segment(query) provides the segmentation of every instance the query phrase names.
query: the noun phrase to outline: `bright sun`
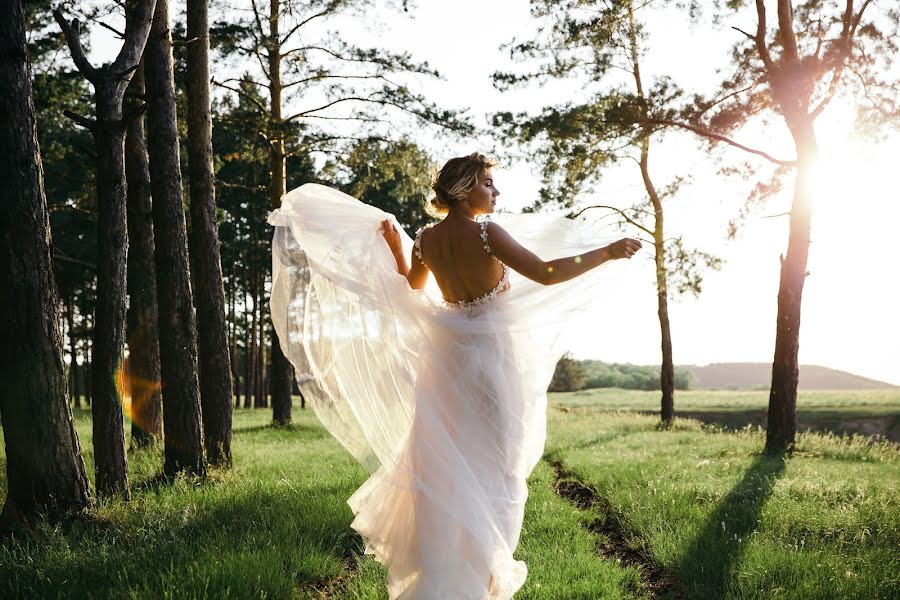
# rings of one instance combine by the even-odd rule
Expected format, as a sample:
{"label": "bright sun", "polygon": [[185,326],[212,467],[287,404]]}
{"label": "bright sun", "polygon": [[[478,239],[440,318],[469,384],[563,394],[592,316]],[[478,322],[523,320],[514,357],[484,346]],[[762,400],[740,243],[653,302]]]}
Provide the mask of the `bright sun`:
{"label": "bright sun", "polygon": [[875,144],[852,134],[853,112],[837,103],[817,121],[817,134],[820,150],[818,162],[814,169],[813,190],[812,242],[810,254],[810,270],[853,272],[860,280],[884,276],[889,254],[897,244],[886,244],[891,239],[900,215],[898,195],[896,158],[900,144],[897,139],[881,144]]}

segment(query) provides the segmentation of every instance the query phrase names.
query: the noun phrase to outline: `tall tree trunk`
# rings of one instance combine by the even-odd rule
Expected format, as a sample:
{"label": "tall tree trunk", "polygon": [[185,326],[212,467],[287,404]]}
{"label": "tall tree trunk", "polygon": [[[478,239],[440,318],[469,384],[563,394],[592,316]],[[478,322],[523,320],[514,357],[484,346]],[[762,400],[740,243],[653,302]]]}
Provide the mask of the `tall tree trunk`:
{"label": "tall tree trunk", "polygon": [[187,37],[192,41],[187,46],[188,129],[187,144],[190,173],[190,195],[191,217],[190,251],[194,298],[197,314],[201,401],[206,452],[210,463],[227,466],[231,461],[232,415],[232,392],[230,363],[225,322],[225,300],[215,210],[215,191],[212,158],[212,127],[210,111],[209,72],[209,43],[207,13],[207,0],[187,0]]}
{"label": "tall tree trunk", "polygon": [[258,284],[257,291],[258,323],[258,354],[256,386],[256,397],[255,406],[258,408],[267,408],[267,402],[266,370],[267,354],[265,318],[265,313],[263,299],[265,293],[264,288],[264,271],[260,271],[260,278],[263,280]]}
{"label": "tall tree trunk", "polygon": [[668,313],[667,272],[665,262],[664,215],[662,203],[650,177],[648,165],[649,151],[649,134],[644,140],[641,155],[641,170],[645,187],[654,208],[655,220],[653,233],[655,257],[655,268],[657,292],[658,318],[661,336],[661,368],[660,372],[661,398],[661,418],[663,422],[671,422],[674,417],[674,369],[671,333]]}
{"label": "tall tree trunk", "polygon": [[774,454],[792,450],[795,442],[797,423],[796,403],[799,372],[798,360],[802,294],[806,277],[810,236],[811,213],[810,206],[810,187],[811,169],[815,162],[818,150],[816,138],[811,120],[797,116],[798,123],[792,127],[797,148],[798,168],[795,192],[790,215],[790,231],[786,255],[782,257],[778,295],[775,346],[767,420],[766,450]]}
{"label": "tall tree trunk", "polygon": [[[129,306],[127,317],[127,335],[129,350],[129,374],[128,381],[131,396],[132,444],[139,447],[151,444],[162,438],[161,383],[159,351],[156,275],[154,259],[155,249],[153,229],[149,166],[143,126],[143,116],[129,121],[125,144],[125,166],[128,185],[128,229],[130,246],[128,260],[128,284]],[[139,97],[145,97],[143,65],[134,74],[129,85],[129,93]]]}
{"label": "tall tree trunk", "polygon": [[[282,198],[286,192],[286,156],[282,125],[281,37],[279,28],[280,0],[270,0],[270,44],[268,50],[270,105],[271,118],[276,133],[270,143],[270,164],[271,176],[269,192],[270,196],[270,209],[274,210],[280,207]],[[274,424],[285,425],[291,422],[291,389],[292,367],[282,351],[277,333],[272,326],[271,387],[271,396]]]}
{"label": "tall tree trunk", "polygon": [[70,359],[69,378],[69,389],[73,407],[80,407],[79,391],[77,385],[77,358],[75,337],[74,316],[74,292],[69,294],[66,300],[66,322],[68,335]]}
{"label": "tall tree trunk", "polygon": [[158,0],[150,36],[144,56],[148,106],[147,116],[149,161],[152,191],[159,315],[160,361],[163,387],[162,391],[165,458],[164,472],[170,476],[182,471],[201,476],[206,474],[206,459],[204,454],[196,345],[196,328],[190,281],[180,166],[171,38],[167,0]]}
{"label": "tall tree trunk", "polygon": [[86,405],[90,408],[92,405],[92,396],[91,394],[92,386],[91,382],[92,378],[92,356],[90,338],[86,337],[85,336],[84,341],[86,347],[85,358],[84,386]]}
{"label": "tall tree trunk", "polygon": [[230,330],[229,337],[229,348],[232,383],[234,407],[240,408],[239,371],[237,360],[237,342],[236,337],[237,333],[235,320],[236,320],[235,310],[236,300],[235,301],[236,291],[234,288],[234,281],[233,278],[229,281],[231,289],[229,296],[230,313],[229,326]]}
{"label": "tall tree trunk", "polygon": [[43,514],[55,516],[66,510],[85,508],[90,502],[88,481],[70,408],[67,401],[61,337],[56,325],[57,301],[51,258],[51,240],[32,96],[30,67],[27,63],[24,8],[21,0],[0,0],[4,18],[0,20],[0,128],[0,177],[6,186],[0,208],[0,317],[0,378],[5,384],[0,403],[6,450],[7,493],[0,519],[0,528],[11,527],[21,519]]}
{"label": "tall tree trunk", "polygon": [[[251,324],[248,332],[246,364],[245,365],[245,389],[244,408],[252,408],[256,377],[257,351],[256,333],[257,329],[257,308],[255,303],[251,313]],[[255,301],[255,290],[251,290],[251,296]]]}
{"label": "tall tree trunk", "polygon": [[[802,293],[805,282],[810,239],[811,201],[810,179],[819,150],[813,125],[815,117],[810,115],[810,101],[811,87],[798,84],[797,77],[807,67],[799,55],[793,21],[793,12],[790,0],[777,0],[778,40],[783,49],[777,65],[771,59],[764,61],[769,72],[772,92],[795,143],[797,159],[797,177],[794,197],[790,213],[790,230],[786,255],[782,257],[778,297],[775,346],[767,420],[766,452],[780,453],[793,450],[796,431],[796,402],[799,371],[798,359]],[[852,15],[852,3],[848,3],[846,19]],[[758,7],[758,18],[764,18],[764,7]]]}
{"label": "tall tree trunk", "polygon": [[148,36],[154,0],[133,0],[125,6],[126,26],[121,49],[114,62],[99,69],[93,67],[84,54],[79,37],[78,21],[67,22],[58,10],[53,15],[63,31],[76,67],[93,85],[96,108],[96,121],[74,116],[76,121],[92,131],[97,152],[98,243],[96,315],[93,332],[92,396],[93,436],[95,455],[96,486],[99,493],[105,495],[120,493],[127,499],[129,495],[121,398],[117,378],[124,348],[126,301],[127,232],[126,217],[126,183],[124,161],[124,141],[126,124],[123,113],[123,98],[130,74],[136,68]]}
{"label": "tall tree trunk", "polygon": [[[667,302],[667,272],[665,262],[664,214],[661,199],[651,179],[649,168],[649,157],[651,129],[644,126],[641,142],[640,169],[643,183],[654,210],[654,231],[655,269],[657,288],[658,317],[661,335],[661,361],[660,382],[662,395],[661,400],[661,418],[663,422],[671,422],[674,417],[674,372],[672,344]],[[645,98],[641,75],[637,39],[637,31],[633,9],[633,3],[628,1],[630,55],[632,64],[632,72],[638,97]],[[646,121],[649,117],[645,106],[643,116]]]}
{"label": "tall tree trunk", "polygon": [[[81,408],[81,397],[83,390],[83,365],[79,365],[76,360],[74,365],[72,382],[73,388],[73,407],[79,409]],[[75,345],[76,354],[77,356],[77,345]]]}
{"label": "tall tree trunk", "polygon": [[96,488],[101,495],[120,493],[127,498],[131,495],[128,488],[122,405],[116,379],[117,371],[121,363],[125,339],[127,243],[126,200],[124,161],[124,131],[121,98],[103,93],[103,87],[96,89],[97,112],[100,120],[119,123],[113,126],[94,129],[97,152],[98,236],[97,291],[96,308],[92,342],[93,353],[92,376],[92,415],[95,458]]}
{"label": "tall tree trunk", "polygon": [[665,253],[662,212],[660,207],[654,235],[656,276],[657,284],[658,317],[661,335],[661,348],[662,360],[660,376],[661,390],[661,419],[665,422],[671,422],[674,418],[674,368],[672,343],[667,300],[667,273],[665,263]]}

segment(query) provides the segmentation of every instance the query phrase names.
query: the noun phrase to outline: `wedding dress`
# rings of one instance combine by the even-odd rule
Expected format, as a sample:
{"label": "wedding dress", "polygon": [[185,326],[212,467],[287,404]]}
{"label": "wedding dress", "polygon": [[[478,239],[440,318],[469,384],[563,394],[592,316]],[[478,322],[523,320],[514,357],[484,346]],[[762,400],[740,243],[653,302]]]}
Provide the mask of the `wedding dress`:
{"label": "wedding dress", "polygon": [[[294,366],[302,391],[323,424],[370,473],[369,479],[347,500],[355,516],[352,526],[365,541],[365,550],[387,567],[389,598],[408,600],[457,600],[510,599],[526,580],[527,566],[512,556],[519,539],[527,493],[526,479],[542,455],[546,431],[546,391],[556,363],[573,334],[586,334],[578,316],[612,292],[603,266],[564,284],[543,287],[504,266],[502,279],[491,292],[470,302],[444,302],[432,277],[424,290],[411,290],[380,232],[381,221],[395,217],[336,190],[310,183],[287,194],[268,220],[274,226],[271,316],[283,350]],[[558,216],[497,214],[492,218],[518,241],[546,260],[579,254],[605,244],[588,224]],[[419,245],[398,227],[407,257]],[[491,252],[486,227],[480,242]]]}

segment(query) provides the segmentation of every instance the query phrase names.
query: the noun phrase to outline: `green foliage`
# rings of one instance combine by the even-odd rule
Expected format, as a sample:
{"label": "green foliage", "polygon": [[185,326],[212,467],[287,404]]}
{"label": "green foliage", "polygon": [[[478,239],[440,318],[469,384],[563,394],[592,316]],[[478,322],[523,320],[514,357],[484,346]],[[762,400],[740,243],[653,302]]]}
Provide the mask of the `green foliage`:
{"label": "green foliage", "polygon": [[549,386],[547,391],[554,392],[565,392],[576,391],[584,388],[586,375],[585,369],[581,362],[575,360],[567,352],[558,362]]}
{"label": "green foliage", "polygon": [[707,269],[720,270],[724,262],[720,257],[698,250],[685,248],[682,237],[679,236],[669,241],[665,255],[667,278],[667,293],[671,296],[673,292],[678,295],[691,294],[698,298],[702,290],[703,276]]}
{"label": "green foliage", "polygon": [[[580,361],[584,372],[584,389],[599,388],[615,388],[633,390],[661,390],[659,366],[649,366],[625,364],[607,363],[595,360]],[[682,390],[690,389],[691,379],[691,373],[683,369],[675,369],[675,389]]]}
{"label": "green foliage", "polygon": [[[216,176],[220,250],[226,292],[243,300],[260,283],[252,277],[254,273],[266,275],[271,268],[271,245],[272,229],[266,221],[267,213],[272,209],[268,192],[270,181],[270,147],[264,133],[268,117],[252,99],[262,100],[256,93],[256,86],[249,81],[241,86],[246,95],[224,98],[213,106],[213,147]],[[286,157],[287,190],[318,180],[315,167],[307,153],[294,153]],[[237,339],[243,340],[249,327],[250,306],[240,306],[236,314],[228,315],[237,325]],[[289,139],[296,141],[302,133],[299,126],[293,125]]]}
{"label": "green foliage", "polygon": [[[317,152],[333,153],[341,143],[349,139],[361,139],[393,129],[401,129],[410,122],[430,127],[436,131],[467,135],[474,132],[469,118],[460,111],[440,107],[412,88],[410,76],[439,78],[441,74],[424,62],[416,61],[409,53],[359,47],[333,29],[325,35],[317,35],[306,27],[311,21],[320,24],[340,16],[353,16],[363,20],[372,3],[368,0],[312,0],[304,3],[280,2],[279,34],[276,40],[271,34],[268,6],[254,5],[252,10],[231,10],[228,20],[218,20],[211,27],[211,47],[221,56],[238,58],[255,75],[236,80],[215,81],[221,89],[251,99],[264,114],[269,110],[269,102],[258,97],[271,83],[268,61],[271,52],[279,55],[282,104],[292,107],[293,112],[266,121],[260,131],[269,139],[278,139],[282,127],[293,128],[297,122],[304,123],[305,135],[287,146],[290,152]],[[350,134],[336,122],[348,121],[355,127]],[[247,93],[247,85],[255,86],[255,92]]]}
{"label": "green foliage", "polygon": [[395,215],[403,228],[412,236],[417,229],[432,220],[426,210],[431,181],[430,174],[437,166],[428,154],[412,140],[403,139],[395,142],[374,137],[354,141],[341,156],[328,164],[324,172],[325,179],[338,183],[343,191],[365,202]]}
{"label": "green foliage", "polygon": [[[639,163],[649,152],[651,140],[662,137],[652,123],[672,119],[683,111],[683,92],[669,77],[660,77],[648,82],[640,74],[640,59],[647,41],[640,21],[633,13],[650,11],[644,3],[567,0],[563,2],[532,1],[532,13],[539,26],[534,38],[509,45],[510,56],[533,69],[519,73],[494,73],[494,83],[500,89],[574,78],[584,83],[583,97],[557,106],[544,107],[539,114],[502,112],[492,115],[492,123],[507,140],[520,143],[527,160],[541,165],[543,180],[538,200],[528,210],[534,211],[546,207],[574,208],[580,196],[598,186],[606,169],[630,158]],[[642,229],[655,253],[664,256],[662,279],[672,278],[673,285],[665,285],[666,294],[701,293],[703,269],[720,269],[722,260],[712,255],[685,247],[681,237],[670,238],[656,224],[657,211],[663,209],[663,201],[675,195],[685,179],[676,178],[657,192],[648,172],[639,174],[647,194],[631,199],[629,207],[597,206],[612,213],[622,225],[629,224]]]}
{"label": "green foliage", "polygon": [[[796,43],[796,60],[785,50],[784,39],[775,11],[769,10],[763,35],[765,52],[761,52],[756,40],[758,16],[749,31],[741,31],[731,51],[732,66],[716,88],[707,94],[697,94],[682,110],[681,119],[695,127],[710,146],[722,140],[705,134],[732,135],[751,122],[769,126],[774,120],[784,122],[796,135],[797,117],[809,118],[811,123],[826,110],[834,98],[841,98],[857,111],[857,131],[877,139],[900,124],[900,82],[895,65],[900,35],[900,10],[895,3],[847,3],[841,0],[807,0],[792,3],[792,28]],[[725,165],[722,173],[756,181],[749,191],[746,204],[730,224],[729,232],[733,237],[749,215],[784,188],[784,177],[793,171],[793,165],[758,163],[747,165]],[[755,6],[748,0],[717,1],[712,10],[715,23],[730,22],[736,11]]]}

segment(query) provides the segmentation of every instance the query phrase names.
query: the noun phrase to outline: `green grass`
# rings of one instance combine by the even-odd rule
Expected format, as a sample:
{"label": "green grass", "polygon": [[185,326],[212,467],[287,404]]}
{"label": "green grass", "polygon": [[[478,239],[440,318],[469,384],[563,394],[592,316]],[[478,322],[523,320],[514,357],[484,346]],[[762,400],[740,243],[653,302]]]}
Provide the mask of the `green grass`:
{"label": "green grass", "polygon": [[[205,483],[186,479],[164,486],[154,482],[162,467],[161,448],[129,452],[129,467],[134,499],[127,504],[117,500],[101,501],[91,518],[62,526],[40,525],[33,533],[0,543],[0,598],[307,598],[328,597],[352,599],[387,599],[384,570],[372,557],[359,558],[361,543],[349,526],[353,516],[345,501],[366,478],[364,470],[316,422],[312,413],[294,407],[295,423],[289,430],[269,427],[270,411],[239,410],[235,412],[232,471],[214,471]],[[532,570],[527,585],[517,598],[640,598],[636,571],[605,562],[596,555],[594,538],[582,525],[586,518],[553,492],[551,471],[541,464],[532,480],[524,536],[518,554]],[[84,410],[75,412],[77,426],[89,474],[93,472],[90,414]],[[5,495],[5,458],[0,451],[0,502]]]}
{"label": "green grass", "polygon": [[[639,568],[602,558],[598,549],[609,540],[589,526],[606,515],[601,503],[581,510],[554,492],[555,474],[548,461],[554,460],[606,502],[625,531],[626,540],[666,573],[675,576],[691,598],[891,598],[900,596],[900,512],[896,501],[900,485],[900,446],[867,438],[801,434],[796,454],[786,461],[760,456],[764,434],[751,428],[731,433],[682,418],[669,430],[658,429],[656,417],[636,411],[655,410],[657,393],[594,390],[589,394],[561,394],[552,396],[547,454],[528,482],[530,493],[517,557],[527,563],[530,577],[515,599],[651,598]],[[346,501],[367,474],[316,422],[313,414],[295,407],[295,425],[286,429],[269,428],[269,410],[236,410],[233,470],[214,470],[205,482],[182,479],[162,486],[154,481],[162,462],[160,448],[129,452],[129,464],[133,501],[102,500],[89,518],[58,526],[42,524],[30,533],[0,542],[0,598],[295,598],[386,599],[383,568],[370,557],[361,557],[361,543],[349,526],[352,516]],[[899,397],[893,393],[849,394],[841,392],[802,395],[800,411],[896,413]],[[765,404],[765,393],[693,392],[678,395],[678,410],[756,410]],[[76,422],[89,471],[93,473],[90,412],[77,411]],[[5,456],[0,450],[0,502],[5,495]]]}
{"label": "green grass", "polygon": [[[180,480],[170,485],[156,485],[154,479],[161,469],[160,448],[129,453],[129,466],[135,498],[127,504],[115,500],[100,502],[92,520],[75,522],[62,528],[44,526],[30,536],[0,546],[0,597],[201,598],[295,597],[299,583],[315,584],[327,581],[342,572],[348,557],[360,547],[347,528],[351,512],[343,502],[365,478],[350,456],[307,416],[289,430],[267,428],[268,411],[237,411],[235,421],[234,470],[213,472],[207,482]],[[89,414],[79,411],[76,419],[89,474],[93,470]]]}
{"label": "green grass", "polygon": [[656,417],[628,412],[613,413],[588,406],[567,411],[552,410],[547,455],[560,459],[577,478],[610,503],[633,545],[642,549],[667,571],[675,574],[691,598],[896,598],[900,593],[900,512],[896,501],[900,486],[900,448],[890,443],[812,433],[800,435],[796,454],[786,460],[761,455],[764,432],[749,429],[739,432],[715,431],[694,420],[678,420],[671,430],[659,430]]}
{"label": "green grass", "polygon": [[[895,442],[900,442],[900,389],[880,390],[818,391],[801,391],[798,395],[798,431],[808,430],[845,434],[879,435]],[[768,391],[691,390],[675,392],[676,415],[720,424],[733,429],[740,429],[747,425],[765,426],[765,414],[768,403]],[[606,410],[659,412],[661,392],[613,389],[590,389],[577,392],[554,394],[554,399],[567,408],[591,407]]]}

